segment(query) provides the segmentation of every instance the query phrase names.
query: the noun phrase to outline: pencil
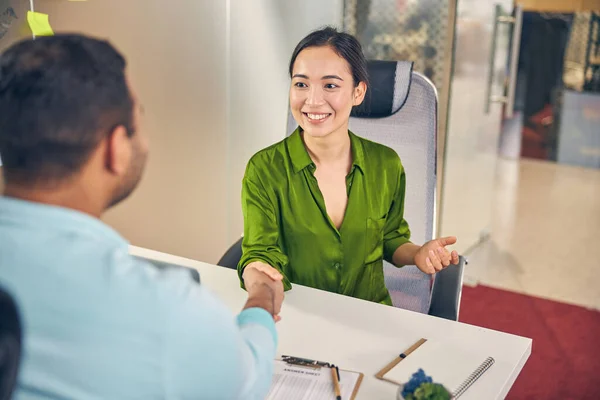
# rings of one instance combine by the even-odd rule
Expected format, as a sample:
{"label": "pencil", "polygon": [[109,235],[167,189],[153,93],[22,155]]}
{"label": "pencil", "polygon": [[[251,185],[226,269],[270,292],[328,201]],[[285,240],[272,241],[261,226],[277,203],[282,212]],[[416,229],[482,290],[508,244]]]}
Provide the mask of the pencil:
{"label": "pencil", "polygon": [[336,400],[340,400],[342,399],[341,394],[339,383],[338,371],[337,367],[336,367],[332,365],[330,369],[333,381],[335,394],[336,396]]}
{"label": "pencil", "polygon": [[426,339],[423,339],[423,338],[419,340],[414,344],[402,353],[401,353],[399,357],[402,359],[404,359],[405,358],[419,347],[426,342]]}

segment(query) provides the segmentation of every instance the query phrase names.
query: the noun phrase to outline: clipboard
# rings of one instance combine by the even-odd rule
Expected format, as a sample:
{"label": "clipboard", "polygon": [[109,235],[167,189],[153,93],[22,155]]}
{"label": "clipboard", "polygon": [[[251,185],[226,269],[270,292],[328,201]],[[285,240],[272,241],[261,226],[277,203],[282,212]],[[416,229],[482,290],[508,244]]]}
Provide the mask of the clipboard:
{"label": "clipboard", "polygon": [[355,387],[351,395],[350,400],[355,400],[356,397],[365,374],[351,371],[347,371],[345,372],[350,372],[357,373],[359,376],[355,385]]}
{"label": "clipboard", "polygon": [[355,400],[361,385],[364,378],[364,374],[359,372],[340,369],[341,372],[349,373],[358,375],[354,388],[349,399],[350,400]]}
{"label": "clipboard", "polygon": [[[295,357],[284,356],[279,360],[275,360],[273,381],[269,393],[265,399],[270,400],[284,399],[292,397],[299,399],[329,400],[334,397],[333,384],[331,377],[331,368],[335,368],[334,364]],[[339,382],[343,400],[355,400],[364,377],[364,373],[342,369],[338,369],[341,377]]]}

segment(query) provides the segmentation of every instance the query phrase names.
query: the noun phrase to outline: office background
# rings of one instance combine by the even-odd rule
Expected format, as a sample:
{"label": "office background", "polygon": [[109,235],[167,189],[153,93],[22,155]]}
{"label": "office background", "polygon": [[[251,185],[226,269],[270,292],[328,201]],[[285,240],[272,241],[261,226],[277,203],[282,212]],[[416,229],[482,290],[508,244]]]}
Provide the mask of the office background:
{"label": "office background", "polygon": [[[459,239],[458,250],[470,258],[465,273],[466,284],[475,288],[465,290],[463,321],[532,337],[538,345],[514,390],[528,394],[523,382],[529,381],[531,386],[562,382],[542,368],[560,361],[552,357],[553,347],[537,339],[551,337],[561,344],[583,343],[562,366],[581,373],[597,370],[600,348],[574,336],[560,336],[568,327],[577,326],[592,336],[600,334],[600,292],[595,284],[600,262],[594,253],[600,232],[600,169],[594,166],[600,141],[588,132],[600,132],[597,105],[598,93],[578,93],[585,85],[571,87],[565,98],[563,134],[579,140],[580,146],[562,146],[556,162],[531,158],[521,153],[528,146],[521,118],[506,118],[504,105],[494,102],[487,111],[485,102],[493,95],[501,95],[510,76],[510,51],[514,32],[504,23],[494,32],[497,4],[507,16],[513,16],[513,1],[363,0],[204,0],[200,1],[128,0],[77,1],[35,0],[36,11],[48,13],[55,31],[77,31],[110,39],[127,56],[131,80],[146,111],[142,124],[152,143],[149,164],[141,185],[131,198],[108,213],[104,219],[135,245],[214,264],[243,231],[240,201],[241,180],[247,160],[255,152],[285,137],[289,82],[286,68],[294,45],[310,30],[328,24],[359,30],[352,7],[370,5],[369,11],[360,22],[366,33],[362,40],[385,44],[387,32],[369,32],[369,23],[406,29],[404,14],[420,13],[418,5],[427,4],[444,15],[405,35],[412,40],[415,55],[432,41],[439,56],[431,76],[440,94],[438,173],[440,178],[439,233],[456,235]],[[530,11],[552,18],[574,13],[573,30],[579,32],[593,20],[590,9],[600,10],[597,1],[517,1]],[[30,5],[28,0],[0,0],[0,51],[29,33],[24,29],[24,17]],[[550,299],[560,314],[546,314],[537,302]],[[587,169],[570,165],[581,159],[580,148],[586,148]],[[572,49],[566,49],[567,60],[580,71]],[[379,46],[370,46],[373,55],[391,56]],[[584,74],[566,73],[565,82]],[[445,36],[447,41],[431,40],[432,36]],[[429,68],[421,59],[416,67]],[[523,296],[512,302],[515,292]]]}

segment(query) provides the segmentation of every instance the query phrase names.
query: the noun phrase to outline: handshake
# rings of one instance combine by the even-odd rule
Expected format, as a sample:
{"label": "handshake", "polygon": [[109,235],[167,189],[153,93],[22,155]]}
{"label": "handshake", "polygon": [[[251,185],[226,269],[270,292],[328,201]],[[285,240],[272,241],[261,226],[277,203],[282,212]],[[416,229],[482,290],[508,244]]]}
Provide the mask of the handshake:
{"label": "handshake", "polygon": [[263,262],[252,262],[245,267],[242,276],[248,295],[248,301],[243,309],[254,308],[263,308],[273,316],[276,323],[282,318],[279,316],[284,297],[283,278],[282,274],[274,268]]}

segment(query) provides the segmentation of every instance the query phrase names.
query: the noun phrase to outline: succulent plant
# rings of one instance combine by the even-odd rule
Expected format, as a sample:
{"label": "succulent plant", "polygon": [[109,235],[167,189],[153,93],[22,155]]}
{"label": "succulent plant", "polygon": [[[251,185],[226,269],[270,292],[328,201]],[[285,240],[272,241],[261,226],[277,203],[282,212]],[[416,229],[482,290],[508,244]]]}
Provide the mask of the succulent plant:
{"label": "succulent plant", "polygon": [[404,386],[401,394],[405,400],[450,400],[452,395],[440,384],[434,383],[432,377],[427,376],[423,370],[424,369],[419,369]]}

